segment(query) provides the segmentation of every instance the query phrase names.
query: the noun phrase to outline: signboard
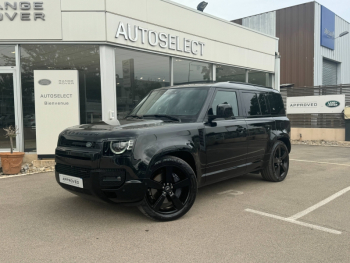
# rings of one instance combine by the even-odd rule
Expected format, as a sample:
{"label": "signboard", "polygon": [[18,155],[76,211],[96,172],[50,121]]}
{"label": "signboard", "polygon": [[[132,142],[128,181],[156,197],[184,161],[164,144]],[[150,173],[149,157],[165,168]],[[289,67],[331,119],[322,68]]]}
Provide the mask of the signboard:
{"label": "signboard", "polygon": [[331,11],[323,6],[321,6],[321,46],[334,50],[335,36],[335,14]]}
{"label": "signboard", "polygon": [[17,40],[30,39],[37,40],[37,39],[44,40],[48,39],[57,40],[62,39],[61,4],[61,0],[43,0],[39,1],[0,1],[0,21],[1,37],[0,41],[11,40]]}
{"label": "signboard", "polygon": [[297,114],[330,113],[342,113],[344,109],[345,105],[345,93],[340,95],[329,95],[315,96],[293,97],[287,97],[287,114]]}
{"label": "signboard", "polygon": [[54,155],[59,133],[68,127],[74,126],[80,124],[79,86],[78,70],[34,70],[35,109],[36,117],[36,129],[37,151],[37,155]]}

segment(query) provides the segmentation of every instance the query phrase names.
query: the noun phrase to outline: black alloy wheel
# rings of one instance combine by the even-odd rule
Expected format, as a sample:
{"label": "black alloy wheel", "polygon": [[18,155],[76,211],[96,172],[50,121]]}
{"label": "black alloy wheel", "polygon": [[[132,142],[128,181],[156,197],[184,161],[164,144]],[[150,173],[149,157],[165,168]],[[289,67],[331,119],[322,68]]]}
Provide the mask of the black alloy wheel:
{"label": "black alloy wheel", "polygon": [[146,180],[145,183],[147,187],[147,192],[142,204],[138,207],[144,214],[153,219],[163,221],[167,221],[174,220],[186,214],[193,204],[194,203],[197,191],[196,177],[191,167],[184,160],[171,156],[165,156],[159,161],[153,167],[150,179]]}
{"label": "black alloy wheel", "polygon": [[280,144],[276,149],[275,151],[274,160],[274,165],[275,175],[281,177],[285,177],[285,176],[288,171],[289,162],[288,149],[287,149]]}
{"label": "black alloy wheel", "polygon": [[273,145],[268,165],[267,164],[261,173],[263,178],[266,180],[274,182],[278,182],[283,181],[286,177],[288,173],[289,167],[289,153],[288,149],[285,144],[281,141],[278,141]]}

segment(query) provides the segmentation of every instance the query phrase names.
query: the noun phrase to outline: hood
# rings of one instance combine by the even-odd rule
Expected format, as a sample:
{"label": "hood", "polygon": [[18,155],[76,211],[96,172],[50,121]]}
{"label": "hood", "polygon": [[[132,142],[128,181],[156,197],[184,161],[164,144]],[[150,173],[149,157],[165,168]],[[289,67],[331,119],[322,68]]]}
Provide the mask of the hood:
{"label": "hood", "polygon": [[60,135],[65,137],[66,139],[75,140],[84,140],[82,141],[91,140],[96,141],[109,139],[110,138],[133,138],[139,136],[140,134],[151,133],[154,128],[158,128],[163,126],[167,126],[178,125],[178,123],[165,122],[161,120],[145,120],[121,120],[119,125],[110,125],[103,122],[91,124],[85,124],[72,127],[65,129]]}

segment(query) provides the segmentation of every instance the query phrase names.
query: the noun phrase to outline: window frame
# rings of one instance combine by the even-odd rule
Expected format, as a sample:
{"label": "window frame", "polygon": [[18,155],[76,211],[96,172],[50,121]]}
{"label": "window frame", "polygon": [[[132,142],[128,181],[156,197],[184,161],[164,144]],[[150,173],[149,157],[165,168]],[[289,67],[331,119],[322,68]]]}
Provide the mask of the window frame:
{"label": "window frame", "polygon": [[207,122],[208,118],[208,113],[210,109],[211,108],[217,92],[221,91],[230,92],[234,92],[236,93],[237,105],[238,112],[238,116],[234,116],[234,118],[224,119],[226,118],[218,118],[214,120],[217,121],[226,121],[238,119],[242,119],[245,117],[241,115],[243,111],[241,100],[240,93],[238,89],[228,88],[216,88],[212,94],[205,112],[205,119]]}

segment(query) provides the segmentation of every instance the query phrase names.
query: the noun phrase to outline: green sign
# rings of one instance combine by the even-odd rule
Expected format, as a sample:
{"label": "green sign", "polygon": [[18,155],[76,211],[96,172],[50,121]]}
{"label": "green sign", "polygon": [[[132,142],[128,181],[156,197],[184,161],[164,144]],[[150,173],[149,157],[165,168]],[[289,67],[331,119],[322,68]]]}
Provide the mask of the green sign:
{"label": "green sign", "polygon": [[340,102],[336,101],[327,101],[325,105],[330,108],[338,107],[340,104]]}

